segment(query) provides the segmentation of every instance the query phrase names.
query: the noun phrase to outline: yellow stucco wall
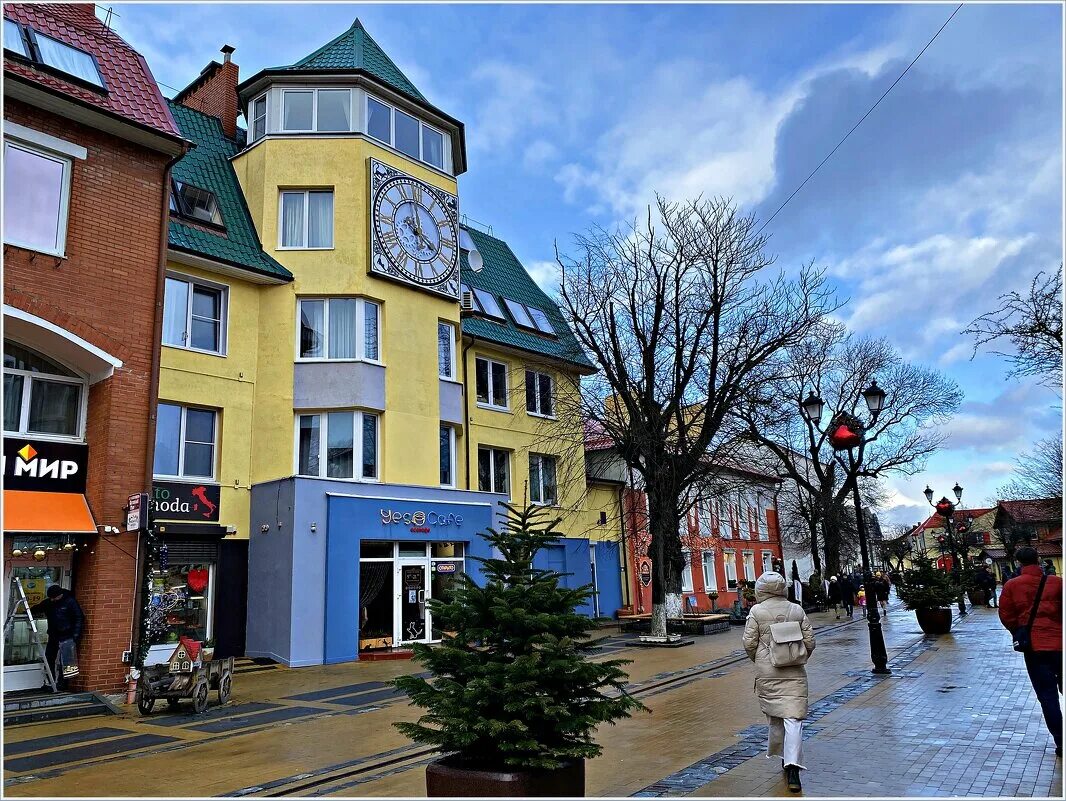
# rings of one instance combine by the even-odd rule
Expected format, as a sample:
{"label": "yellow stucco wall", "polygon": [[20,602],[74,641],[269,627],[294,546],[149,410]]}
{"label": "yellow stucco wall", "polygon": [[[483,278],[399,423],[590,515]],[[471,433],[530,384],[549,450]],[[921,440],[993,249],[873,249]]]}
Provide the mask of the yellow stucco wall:
{"label": "yellow stucco wall", "polygon": [[159,401],[212,408],[219,411],[217,441],[221,445],[216,455],[216,477],[221,487],[220,524],[237,527],[237,537],[248,538],[251,474],[251,444],[253,404],[257,373],[259,295],[271,288],[169,261],[168,272],[202,279],[228,287],[228,327],[225,357],[164,345],[161,350]]}

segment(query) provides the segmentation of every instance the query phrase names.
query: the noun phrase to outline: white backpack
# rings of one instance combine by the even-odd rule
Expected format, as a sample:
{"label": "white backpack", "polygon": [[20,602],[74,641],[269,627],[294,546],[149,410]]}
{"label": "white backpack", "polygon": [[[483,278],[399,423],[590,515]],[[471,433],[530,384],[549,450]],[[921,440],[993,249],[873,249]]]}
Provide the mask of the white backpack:
{"label": "white backpack", "polygon": [[779,668],[802,665],[806,663],[809,655],[803,640],[802,630],[799,622],[788,620],[795,606],[790,606],[789,611],[785,617],[785,621],[774,623],[769,626],[770,632],[769,652],[771,664]]}

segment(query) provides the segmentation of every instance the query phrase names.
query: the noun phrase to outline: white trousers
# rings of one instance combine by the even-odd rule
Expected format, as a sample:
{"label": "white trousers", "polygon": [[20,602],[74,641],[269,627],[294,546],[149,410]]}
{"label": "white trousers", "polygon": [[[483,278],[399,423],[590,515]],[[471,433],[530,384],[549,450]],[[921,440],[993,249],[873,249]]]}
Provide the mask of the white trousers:
{"label": "white trousers", "polygon": [[799,719],[773,717],[768,715],[769,730],[767,754],[768,758],[777,757],[782,758],[785,765],[793,765],[805,770],[802,764],[803,758],[802,731],[803,721]]}

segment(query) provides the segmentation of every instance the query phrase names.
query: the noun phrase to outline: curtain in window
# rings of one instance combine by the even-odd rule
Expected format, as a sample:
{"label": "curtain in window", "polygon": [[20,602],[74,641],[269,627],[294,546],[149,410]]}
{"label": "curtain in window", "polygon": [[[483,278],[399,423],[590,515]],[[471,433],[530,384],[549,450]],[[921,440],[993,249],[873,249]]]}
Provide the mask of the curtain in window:
{"label": "curtain in window", "polygon": [[375,360],[379,360],[379,309],[377,304],[363,301],[364,317],[364,358]]}
{"label": "curtain in window", "polygon": [[328,342],[329,358],[336,359],[349,359],[356,358],[356,311],[357,301],[353,299],[330,299],[329,304],[329,335]]}
{"label": "curtain in window", "polygon": [[333,247],[333,192],[309,192],[308,197],[308,247],[324,248]]}
{"label": "curtain in window", "polygon": [[187,319],[189,283],[168,276],[165,280],[164,312],[162,339],[164,344],[182,346],[186,345],[186,327]]}
{"label": "curtain in window", "polygon": [[333,478],[352,478],[354,462],[354,414],[350,412],[328,413],[327,430],[327,476]]}
{"label": "curtain in window", "polygon": [[153,472],[158,475],[178,476],[179,463],[181,407],[173,404],[159,403],[157,409],[156,432]]}
{"label": "curtain in window", "polygon": [[298,467],[300,475],[319,476],[320,459],[319,455],[320,445],[320,415],[302,415],[299,419]]}
{"label": "curtain in window", "polygon": [[283,95],[283,126],[285,130],[299,130],[306,131],[312,129],[313,118],[313,91],[285,91]]}
{"label": "curtain in window", "polygon": [[99,74],[91,56],[64,43],[53,39],[38,32],[36,38],[42,61],[50,66],[99,86],[101,85]]}
{"label": "curtain in window", "polygon": [[64,185],[65,163],[6,143],[4,150],[4,192],[3,215],[4,241],[25,245],[48,252],[58,251],[60,238],[60,217]]}
{"label": "curtain in window", "polygon": [[346,89],[323,89],[318,91],[318,104],[317,131],[351,131],[350,121],[351,99],[350,90]]}
{"label": "curtain in window", "polygon": [[30,407],[28,428],[31,432],[75,436],[78,432],[79,396],[82,388],[75,384],[68,384],[35,379],[31,389]]}
{"label": "curtain in window", "polygon": [[377,478],[377,415],[369,415],[365,414],[362,418],[362,477],[369,479]]}
{"label": "curtain in window", "polygon": [[300,339],[300,358],[322,358],[326,355],[324,347],[324,302],[305,300],[300,303],[301,320]]}
{"label": "curtain in window", "polygon": [[5,374],[3,378],[3,430],[8,431],[18,431],[21,420],[21,409],[24,384],[24,376]]}
{"label": "curtain in window", "polygon": [[304,193],[286,192],[282,194],[282,247],[304,247]]}

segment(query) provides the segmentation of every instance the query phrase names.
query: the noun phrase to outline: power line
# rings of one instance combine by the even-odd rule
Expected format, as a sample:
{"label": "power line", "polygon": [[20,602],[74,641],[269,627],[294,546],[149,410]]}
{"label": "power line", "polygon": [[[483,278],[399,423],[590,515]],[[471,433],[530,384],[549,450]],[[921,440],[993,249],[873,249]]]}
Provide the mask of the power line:
{"label": "power line", "polygon": [[760,227],[756,233],[760,233],[801,190],[809,181],[888,95],[910,70],[918,60],[929,48],[947,26],[965,3],[960,3],[939,29],[894,81],[878,99],[852,127],[836,145],[775,211]]}

